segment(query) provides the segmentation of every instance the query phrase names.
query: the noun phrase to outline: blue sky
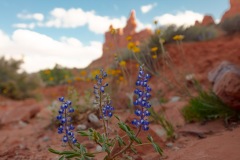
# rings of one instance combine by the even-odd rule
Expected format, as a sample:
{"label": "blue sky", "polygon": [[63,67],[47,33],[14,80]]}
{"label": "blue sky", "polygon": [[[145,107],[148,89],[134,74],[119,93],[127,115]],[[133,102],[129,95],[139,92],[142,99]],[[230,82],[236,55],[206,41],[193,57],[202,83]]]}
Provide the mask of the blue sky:
{"label": "blue sky", "polygon": [[151,28],[153,19],[157,19],[161,25],[166,25],[172,23],[179,25],[189,25],[193,24],[195,20],[201,20],[204,14],[211,14],[217,22],[229,7],[228,0],[169,0],[165,1],[161,0],[110,0],[37,0],[1,0],[0,5],[0,56],[19,58],[23,58],[25,62],[22,67],[28,72],[32,72],[47,68],[52,67],[57,63],[69,67],[85,67],[93,60],[100,57],[102,53],[101,49],[104,38],[104,33],[112,23],[115,27],[123,27],[125,24],[131,10],[134,9],[136,12],[138,27],[138,31],[144,28]]}

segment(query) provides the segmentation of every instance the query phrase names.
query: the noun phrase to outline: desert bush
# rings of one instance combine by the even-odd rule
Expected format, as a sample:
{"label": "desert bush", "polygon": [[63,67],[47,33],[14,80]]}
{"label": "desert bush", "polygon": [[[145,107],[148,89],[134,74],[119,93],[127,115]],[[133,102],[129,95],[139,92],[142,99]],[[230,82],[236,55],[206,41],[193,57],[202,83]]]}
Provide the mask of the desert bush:
{"label": "desert bush", "polygon": [[224,21],[220,23],[220,28],[221,26],[222,30],[229,34],[234,34],[232,33],[240,32],[240,14],[239,14],[235,16],[230,18],[225,19]]}
{"label": "desert bush", "polygon": [[[183,35],[184,37],[183,41],[187,42],[194,41],[202,41],[209,40],[217,37],[217,31],[215,26],[214,25],[208,26],[200,26],[202,25],[196,26],[192,26],[186,27],[182,26],[178,27],[174,25],[171,25],[167,27],[162,29],[163,31],[162,37],[165,41],[166,43],[170,43],[174,42],[173,37],[176,35]],[[156,34],[152,37],[153,41],[157,35]],[[155,41],[152,42],[156,43]]]}
{"label": "desert bush", "polygon": [[234,116],[238,113],[237,112],[228,107],[216,94],[211,91],[207,92],[205,91],[201,91],[197,97],[194,97],[190,99],[189,104],[185,107],[184,107],[182,111],[183,115],[188,122],[195,121],[201,121],[214,119],[219,118],[229,118]]}
{"label": "desert bush", "polygon": [[40,71],[40,74],[43,81],[46,85],[50,85],[49,86],[62,84],[72,82],[73,78],[73,74],[68,70],[57,64],[56,64],[54,68],[50,70],[50,69]]}
{"label": "desert bush", "polygon": [[35,96],[34,95],[33,90],[40,86],[41,82],[40,77],[36,74],[28,74],[24,72],[20,72],[20,67],[23,62],[22,60],[8,59],[10,60],[8,60],[1,56],[0,61],[0,94],[7,97],[15,99],[22,99]]}

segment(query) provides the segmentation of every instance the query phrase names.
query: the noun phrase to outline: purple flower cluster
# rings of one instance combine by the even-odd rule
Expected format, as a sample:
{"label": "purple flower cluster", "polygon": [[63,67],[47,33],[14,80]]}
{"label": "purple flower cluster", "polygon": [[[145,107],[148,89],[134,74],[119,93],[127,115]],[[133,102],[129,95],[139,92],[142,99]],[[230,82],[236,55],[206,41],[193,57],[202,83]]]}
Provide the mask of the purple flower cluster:
{"label": "purple flower cluster", "polygon": [[[100,75],[96,75],[96,77],[95,77],[97,82],[94,86],[94,92],[96,100],[95,99],[95,104],[99,105],[99,106],[101,109],[101,113],[100,118],[106,118],[104,119],[111,118],[113,114],[114,113],[112,113],[114,109],[111,105],[111,100],[110,102],[109,97],[106,96],[105,91],[105,87],[109,86],[108,85],[108,83],[103,83],[103,78],[104,80],[107,76],[107,74],[102,68],[100,71]],[[106,97],[108,98],[104,98],[104,96]]]}
{"label": "purple flower cluster", "polygon": [[105,119],[110,118],[112,117],[113,113],[111,112],[115,109],[111,106],[110,102],[109,104],[104,105],[102,109],[103,116]]}
{"label": "purple flower cluster", "polygon": [[60,134],[64,133],[62,140],[64,143],[69,142],[70,142],[76,145],[77,141],[74,136],[73,129],[74,131],[74,126],[71,124],[69,124],[72,120],[70,116],[70,114],[74,112],[74,110],[71,105],[72,103],[72,102],[68,100],[66,101],[65,102],[64,97],[60,97],[59,100],[62,103],[58,112],[60,114],[56,117],[58,121],[59,119],[60,125],[58,128],[58,133]]}
{"label": "purple flower cluster", "polygon": [[145,75],[142,65],[141,67],[140,65],[138,77],[136,84],[137,88],[135,89],[134,93],[137,97],[135,101],[134,102],[134,106],[138,107],[137,108],[135,111],[135,115],[139,117],[137,118],[135,118],[131,123],[137,127],[141,127],[145,131],[149,129],[149,122],[147,119],[148,116],[150,116],[150,112],[148,110],[151,106],[150,102],[148,101],[151,96],[150,92],[151,90],[150,86],[148,84],[149,78],[150,80],[150,75],[146,73]]}

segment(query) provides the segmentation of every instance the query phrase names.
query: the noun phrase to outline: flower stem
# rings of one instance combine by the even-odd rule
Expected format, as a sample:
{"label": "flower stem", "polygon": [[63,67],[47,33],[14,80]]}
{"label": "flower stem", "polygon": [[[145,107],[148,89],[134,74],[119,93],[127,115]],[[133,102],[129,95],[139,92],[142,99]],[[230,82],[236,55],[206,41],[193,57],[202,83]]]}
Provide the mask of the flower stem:
{"label": "flower stem", "polygon": [[[130,148],[134,141],[132,140],[130,140],[129,144],[124,148],[115,154],[111,157],[109,158],[110,160],[113,159],[124,152]],[[136,138],[139,134],[141,130],[141,125],[138,129],[137,134],[136,132],[135,136]]]}

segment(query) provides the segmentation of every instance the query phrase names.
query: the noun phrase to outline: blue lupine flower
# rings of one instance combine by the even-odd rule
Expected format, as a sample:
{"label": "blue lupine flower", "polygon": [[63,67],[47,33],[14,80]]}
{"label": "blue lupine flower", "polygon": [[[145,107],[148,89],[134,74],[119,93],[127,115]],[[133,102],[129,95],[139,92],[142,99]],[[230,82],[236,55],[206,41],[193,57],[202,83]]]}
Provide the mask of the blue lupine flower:
{"label": "blue lupine flower", "polygon": [[60,107],[60,110],[58,111],[59,115],[56,117],[59,122],[60,122],[60,126],[58,128],[58,132],[59,134],[63,134],[64,133],[62,140],[64,143],[69,142],[73,143],[71,144],[76,144],[77,142],[77,141],[74,136],[73,129],[74,131],[74,126],[71,124],[70,123],[72,119],[69,114],[74,112],[74,110],[71,106],[72,102],[68,100],[66,102],[64,98],[65,97],[60,97],[59,100],[62,103]]}
{"label": "blue lupine flower", "polygon": [[108,97],[107,100],[103,100],[103,96],[101,95],[105,95],[105,87],[109,86],[108,85],[108,83],[104,83],[103,85],[103,80],[107,77],[107,73],[102,69],[100,71],[100,75],[96,75],[96,77],[95,77],[97,82],[98,83],[94,84],[94,90],[95,98],[96,98],[94,102],[94,104],[96,104],[100,105],[100,97],[102,98],[101,101],[102,105],[101,107],[100,118],[104,118],[107,119],[112,117],[113,113],[112,113],[114,109],[111,105],[111,102]]}
{"label": "blue lupine flower", "polygon": [[141,129],[145,130],[145,131],[149,129],[148,124],[149,126],[149,123],[147,119],[148,116],[150,116],[150,112],[148,110],[151,106],[150,102],[148,101],[151,96],[150,91],[151,91],[151,87],[148,84],[148,82],[151,76],[149,74],[145,74],[145,73],[142,66],[140,66],[139,69],[138,80],[137,78],[136,84],[137,88],[134,90],[134,94],[135,94],[137,98],[136,99],[133,103],[137,108],[135,111],[136,116],[138,116],[138,118],[135,118],[132,122],[133,125],[137,127],[141,127]]}

